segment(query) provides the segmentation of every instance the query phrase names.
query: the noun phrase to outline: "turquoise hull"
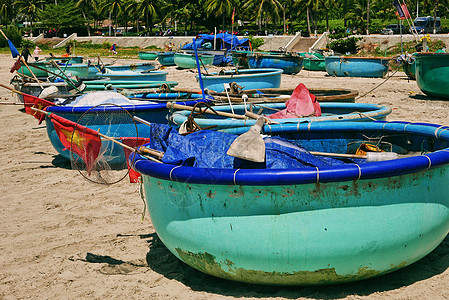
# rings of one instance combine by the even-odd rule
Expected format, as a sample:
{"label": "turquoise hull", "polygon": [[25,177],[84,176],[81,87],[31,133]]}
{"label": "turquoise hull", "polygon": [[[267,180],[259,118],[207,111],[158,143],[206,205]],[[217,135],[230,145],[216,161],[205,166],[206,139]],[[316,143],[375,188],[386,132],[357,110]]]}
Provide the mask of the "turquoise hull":
{"label": "turquoise hull", "polygon": [[[324,56],[322,54],[316,53],[303,52],[298,54],[303,57],[304,57],[303,68],[303,69],[311,71],[326,71],[326,67],[325,60]],[[305,56],[307,55],[308,57]]]}
{"label": "turquoise hull", "polygon": [[[89,75],[89,66],[86,64],[73,64],[65,66],[63,65],[58,65],[59,69],[51,65],[47,65],[46,69],[56,74],[61,74],[61,69],[67,76],[69,73],[73,76],[84,77],[88,77]],[[48,75],[52,76],[51,74]]]}
{"label": "turquoise hull", "polygon": [[343,77],[359,77],[382,78],[387,74],[389,66],[389,58],[373,58],[359,57],[327,56],[325,58],[326,70],[328,74],[332,76]]}
{"label": "turquoise hull", "polygon": [[315,170],[315,168],[278,170],[253,169],[227,170],[156,164],[143,159],[136,161],[134,168],[143,174],[144,193],[153,226],[164,244],[174,255],[192,267],[210,275],[247,283],[277,285],[321,285],[342,283],[366,279],[391,272],[416,262],[437,247],[449,232],[449,139],[448,126],[438,130],[437,126],[377,122],[357,123],[344,122],[340,123],[316,123],[272,129],[270,133],[299,141],[308,150],[345,152],[347,144],[359,139],[364,140],[363,134],[382,136],[408,134],[405,139],[393,148],[414,151],[421,148],[426,139],[439,136],[435,150],[442,150],[422,156]]}
{"label": "turquoise hull", "polygon": [[303,62],[304,58],[300,56],[296,55],[286,54],[281,53],[277,54],[263,53],[255,53],[247,57],[248,61],[249,68],[253,69],[258,68],[271,68],[282,69],[284,74],[296,74],[300,72],[303,66]]}
{"label": "turquoise hull", "polygon": [[82,64],[83,62],[83,57],[81,56],[65,57],[59,56],[61,57],[46,57],[45,60],[48,61],[62,61],[77,64]]}
{"label": "turquoise hull", "polygon": [[174,61],[174,52],[164,52],[166,53],[161,52],[157,54],[159,63],[164,66],[172,66],[176,65]]}
{"label": "turquoise hull", "polygon": [[[176,65],[180,68],[188,69],[197,68],[195,54],[187,53],[175,53],[174,56],[174,61]],[[198,57],[200,60],[201,67],[208,65],[212,65],[214,60],[214,55],[200,54],[199,53]]]}
{"label": "turquoise hull", "polygon": [[103,80],[101,81],[86,81],[85,84],[86,87],[84,91],[98,91],[116,88],[117,89],[140,89],[159,88],[164,85],[168,85],[171,88],[179,84],[173,81],[159,81],[137,82],[122,81],[108,80]]}
{"label": "turquoise hull", "polygon": [[157,56],[158,58],[157,52],[153,51],[141,51],[138,53],[139,59],[144,60],[156,60]]}
{"label": "turquoise hull", "polygon": [[416,74],[416,81],[422,92],[429,96],[447,100],[449,97],[449,53],[415,53]]}
{"label": "turquoise hull", "polygon": [[[135,64],[117,65],[109,65],[104,67],[106,68],[113,71],[135,71],[137,72],[150,70],[155,69],[154,65],[150,63],[133,63]],[[96,76],[100,69],[98,65],[94,66],[92,65],[90,66],[89,67],[89,76]]]}
{"label": "turquoise hull", "polygon": [[103,77],[108,78],[111,80],[116,80],[132,82],[151,81],[164,81],[166,80],[167,72],[165,71],[150,71],[136,72],[132,72],[135,73],[131,75],[129,71],[125,71],[121,74],[119,70],[118,72],[111,73],[107,73],[103,74],[99,72],[97,74],[98,77]]}
{"label": "turquoise hull", "polygon": [[[279,88],[281,83],[281,75],[284,71],[280,69],[259,69],[250,69],[238,70],[238,74],[233,70],[224,72],[224,74],[213,73],[202,75],[203,86],[208,89],[219,93],[224,91],[223,83],[230,83],[234,82],[246,89]],[[197,80],[198,76],[196,76]]]}
{"label": "turquoise hull", "polygon": [[[393,110],[389,107],[371,104],[359,103],[321,103],[322,116],[318,117],[289,118],[283,119],[273,119],[273,121],[283,124],[314,122],[343,121],[361,121],[363,122],[375,120],[384,120]],[[195,122],[202,128],[213,126],[214,130],[223,130],[231,128],[246,127],[250,127],[256,123],[256,120],[248,118],[244,120],[227,118],[213,115],[207,115],[207,118],[201,117],[195,118]],[[263,108],[262,114],[268,115],[275,113],[279,110],[285,109],[285,103],[265,103],[260,106],[256,104],[253,106],[255,111]],[[170,117],[171,121],[179,127],[190,115],[190,111],[176,111]],[[232,105],[235,114],[241,115],[245,115],[245,105]],[[221,112],[232,113],[231,109],[229,105],[214,106],[214,111]],[[250,105],[247,105],[247,110],[250,111]]]}

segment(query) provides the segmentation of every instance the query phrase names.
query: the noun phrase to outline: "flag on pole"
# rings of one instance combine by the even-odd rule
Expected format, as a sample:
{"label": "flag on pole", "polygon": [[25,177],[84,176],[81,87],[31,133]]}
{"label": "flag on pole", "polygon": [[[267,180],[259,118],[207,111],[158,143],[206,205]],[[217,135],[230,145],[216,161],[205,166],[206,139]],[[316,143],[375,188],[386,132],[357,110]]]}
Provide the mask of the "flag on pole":
{"label": "flag on pole", "polygon": [[396,15],[397,15],[399,19],[405,19],[405,15],[402,9],[401,4],[397,1],[399,0],[394,0],[393,5],[397,10]]}
{"label": "flag on pole", "polygon": [[15,58],[20,55],[18,51],[14,45],[7,37],[1,29],[0,28],[0,33],[4,36],[8,43],[8,45],[9,47],[13,58]]}
{"label": "flag on pole", "polygon": [[235,7],[234,7],[232,15],[232,24],[234,24],[235,11]]}
{"label": "flag on pole", "polygon": [[13,73],[21,68],[21,61],[20,56],[15,63],[13,65],[10,70],[10,73]]}
{"label": "flag on pole", "polygon": [[[121,142],[124,144],[133,148],[137,148],[145,144],[150,142],[150,138],[146,138],[126,137],[120,137]],[[141,174],[134,170],[130,167],[128,159],[130,154],[131,154],[131,150],[125,147],[123,147],[123,148],[125,155],[127,164],[129,169],[129,173],[128,173],[130,181],[130,183],[135,183],[139,182],[139,181]]]}
{"label": "flag on pole", "polygon": [[94,164],[100,153],[101,145],[101,140],[98,132],[94,130],[71,121],[52,113],[49,114],[57,135],[64,146],[70,151],[78,155],[83,160],[86,165],[86,170],[90,176]]}
{"label": "flag on pole", "polygon": [[31,109],[32,107],[40,110],[44,110],[48,106],[52,106],[55,104],[51,102],[31,95],[26,94],[22,94],[24,102],[24,108],[26,113],[31,115],[35,117],[35,118],[39,120],[39,124],[41,124],[45,117],[45,114]]}
{"label": "flag on pole", "polygon": [[411,19],[411,16],[409,12],[405,3],[405,1],[402,5],[401,3],[401,8],[404,14],[404,17],[407,19]]}

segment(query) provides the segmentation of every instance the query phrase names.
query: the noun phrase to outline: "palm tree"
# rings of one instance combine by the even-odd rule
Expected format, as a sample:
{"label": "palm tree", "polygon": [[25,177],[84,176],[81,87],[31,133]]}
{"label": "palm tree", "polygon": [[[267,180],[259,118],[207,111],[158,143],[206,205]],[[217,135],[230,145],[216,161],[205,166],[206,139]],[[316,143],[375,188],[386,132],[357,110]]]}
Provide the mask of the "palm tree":
{"label": "palm tree", "polygon": [[108,12],[109,14],[109,20],[112,16],[114,17],[115,29],[114,35],[116,35],[117,28],[118,22],[117,24],[117,19],[118,15],[122,12],[124,8],[123,5],[123,0],[105,0],[101,6],[100,9],[101,12]]}
{"label": "palm tree", "polygon": [[1,4],[0,2],[0,16],[1,24],[6,25],[10,23],[13,19],[14,13],[15,12],[14,7],[13,0],[3,0]]}
{"label": "palm tree", "polygon": [[143,12],[145,19],[146,29],[150,28],[150,32],[152,31],[153,23],[157,15],[157,11],[159,6],[163,6],[165,4],[160,0],[140,0],[138,3],[138,7],[139,11]]}
{"label": "palm tree", "polygon": [[[266,28],[269,16],[273,18],[280,17],[279,13],[284,9],[281,3],[277,0],[249,0],[243,4],[243,9],[248,12],[252,12],[255,18],[260,20],[263,17],[265,17],[265,28]],[[260,30],[260,24],[259,27]]]}
{"label": "palm tree", "polygon": [[36,15],[38,8],[38,4],[41,4],[45,2],[41,0],[36,1],[30,0],[17,0],[12,4],[16,6],[18,14],[19,13],[21,13],[25,15],[30,23],[31,31],[32,33],[33,29],[33,21]]}
{"label": "palm tree", "polygon": [[232,12],[236,5],[236,3],[232,0],[206,0],[204,3],[204,8],[207,15],[223,16],[222,17],[222,26],[223,32],[225,29],[225,16],[230,16]]}
{"label": "palm tree", "polygon": [[89,37],[91,35],[90,30],[90,11],[94,10],[96,5],[96,1],[88,0],[77,0],[75,6],[80,9],[81,13],[82,13],[83,17],[86,21],[87,25],[87,29],[88,35]]}

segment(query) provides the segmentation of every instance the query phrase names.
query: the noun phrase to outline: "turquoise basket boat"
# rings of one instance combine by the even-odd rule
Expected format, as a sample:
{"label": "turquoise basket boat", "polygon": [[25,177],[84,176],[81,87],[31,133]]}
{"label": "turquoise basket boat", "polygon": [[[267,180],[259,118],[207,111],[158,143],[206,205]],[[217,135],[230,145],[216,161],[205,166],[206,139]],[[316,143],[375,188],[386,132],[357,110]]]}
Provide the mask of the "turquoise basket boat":
{"label": "turquoise basket boat", "polygon": [[138,53],[139,59],[144,60],[156,60],[157,56],[158,58],[157,52],[153,51],[141,51]]}
{"label": "turquoise basket boat", "polygon": [[[41,78],[46,78],[49,76],[48,72],[44,71],[47,69],[47,64],[44,62],[37,62],[33,63],[29,63],[28,65],[30,69],[30,70],[25,66],[22,65],[17,71],[18,74],[23,75],[30,77],[33,77],[33,73],[36,77]],[[40,68],[46,69],[44,70],[39,69],[35,67],[34,67],[34,65]]]}
{"label": "turquoise basket boat", "polygon": [[447,100],[449,97],[449,53],[415,53],[416,75],[416,81],[422,92],[429,96]]}
{"label": "turquoise basket boat", "polygon": [[304,57],[303,65],[303,69],[311,71],[326,71],[325,56],[319,53],[301,52],[303,53],[299,53],[300,56]]}
{"label": "turquoise basket boat", "polygon": [[332,76],[343,77],[359,77],[382,78],[387,74],[389,67],[389,58],[380,58],[358,57],[330,56],[325,57],[326,70],[328,74]]}
{"label": "turquoise basket boat", "polygon": [[143,71],[138,72],[134,71],[107,71],[104,73],[98,72],[97,75],[99,77],[103,77],[108,78],[111,80],[124,81],[133,82],[137,83],[143,81],[165,81],[167,76],[168,72],[164,71],[149,70]]}
{"label": "turquoise basket boat", "polygon": [[86,64],[82,64],[58,63],[58,67],[56,67],[51,64],[47,63],[46,68],[48,70],[56,74],[60,75],[62,72],[67,75],[70,73],[72,76],[83,77],[88,77],[89,75],[89,66]]}
{"label": "turquoise basket boat", "polygon": [[[320,103],[322,115],[318,117],[288,118],[284,119],[273,119],[273,121],[283,124],[289,124],[308,123],[328,121],[362,121],[383,120],[393,111],[390,107],[364,103]],[[251,119],[236,119],[228,118],[216,115],[209,114],[195,117],[194,120],[202,129],[214,125],[213,130],[221,130],[239,127],[249,127],[255,124],[257,120]],[[262,108],[262,114],[269,115],[277,112],[285,108],[285,103],[266,103],[262,104],[246,104],[246,111],[257,111]],[[191,113],[190,111],[175,111],[169,119],[174,123],[179,126],[188,118]],[[240,104],[232,106],[234,113],[240,115],[245,115],[245,105]],[[212,108],[218,112],[233,113],[229,105],[216,106]]]}
{"label": "turquoise basket boat", "polygon": [[[264,127],[264,133],[298,142],[307,150],[346,153],[348,146],[369,140],[390,143],[393,152],[408,154],[427,149],[427,154],[385,161],[360,163],[318,168],[313,166],[296,169],[219,169],[155,163],[138,156],[133,168],[143,176],[144,193],[152,224],[163,243],[176,257],[199,271],[225,279],[255,284],[276,285],[327,285],[361,280],[389,273],[418,261],[438,246],[449,232],[449,126],[400,122],[318,122],[309,124]],[[240,128],[236,134],[245,132]]]}
{"label": "turquoise basket boat", "polygon": [[134,90],[139,89],[160,88],[164,86],[169,86],[167,87],[172,88],[178,85],[178,83],[174,81],[145,81],[135,82],[131,81],[111,80],[95,80],[91,81],[84,81],[85,87],[85,91],[93,91],[110,90],[115,88],[118,89],[129,89]]}
{"label": "turquoise basket boat", "polygon": [[269,52],[271,53],[255,52],[247,56],[248,64],[249,68],[253,69],[260,68],[271,68],[282,69],[284,74],[296,74],[300,72],[303,66],[303,62],[304,58],[300,56],[295,53],[277,53]]}
{"label": "turquoise basket boat", "polygon": [[[178,52],[174,54],[174,61],[176,65],[180,68],[189,69],[193,68],[197,68],[196,59],[195,54],[189,53],[178,53]],[[198,54],[198,57],[200,61],[201,67],[204,65],[212,65],[214,60],[214,55],[202,54]]]}
{"label": "turquoise basket boat", "polygon": [[[219,92],[224,92],[224,83],[230,84],[231,83],[236,83],[245,89],[279,88],[281,83],[281,75],[284,71],[280,69],[273,69],[269,68],[263,69],[258,69],[229,70],[220,73],[216,72],[201,75],[204,87],[212,91]],[[199,80],[198,76],[195,77]]]}
{"label": "turquoise basket boat", "polygon": [[[289,100],[294,90],[291,88],[274,88],[272,89],[261,89],[243,90],[237,94],[228,93],[227,96],[225,92],[217,93],[211,93],[218,104],[219,103],[228,103],[229,100],[234,103],[243,103],[242,95],[245,95],[249,97],[244,101],[253,103],[274,102],[285,102]],[[314,95],[319,103],[324,102],[348,102],[355,103],[355,98],[359,95],[358,91],[347,89],[315,89],[313,88],[308,91]]]}
{"label": "turquoise basket boat", "polygon": [[159,63],[164,66],[172,66],[176,65],[174,61],[174,52],[158,52],[157,54]]}
{"label": "turquoise basket boat", "polygon": [[82,64],[83,62],[83,57],[81,56],[75,56],[67,57],[59,56],[57,57],[47,57],[46,56],[45,61],[59,61],[71,63],[76,64]]}
{"label": "turquoise basket boat", "polygon": [[[119,105],[102,105],[97,107],[89,106],[78,107],[62,106],[53,106],[47,107],[47,111],[77,123],[82,116],[84,124],[88,123],[87,127],[95,130],[110,137],[130,137],[130,133],[137,133],[138,137],[146,137],[150,135],[149,126],[139,122],[123,122],[124,109],[129,112],[132,116],[137,116],[149,122],[168,124],[167,115],[169,111],[166,107],[166,103],[152,103],[150,104],[128,105],[117,106]],[[109,164],[126,166],[126,160],[122,147],[118,147],[110,141],[102,140],[102,147],[100,152]],[[46,120],[46,127],[48,136],[52,145],[59,154],[64,158],[68,160],[72,159],[71,153],[60,141],[57,135],[52,122],[47,115]],[[193,105],[199,102],[203,102],[206,100],[198,99],[184,99],[176,104],[187,105]],[[125,120],[130,121],[130,119]]]}

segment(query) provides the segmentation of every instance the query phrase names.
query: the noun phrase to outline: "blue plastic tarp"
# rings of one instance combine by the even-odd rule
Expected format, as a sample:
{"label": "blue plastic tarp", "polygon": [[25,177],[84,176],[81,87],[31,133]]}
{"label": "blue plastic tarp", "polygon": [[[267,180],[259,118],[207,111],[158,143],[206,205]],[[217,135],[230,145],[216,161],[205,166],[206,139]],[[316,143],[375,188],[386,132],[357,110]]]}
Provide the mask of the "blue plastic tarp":
{"label": "blue plastic tarp", "polygon": [[266,161],[260,164],[241,160],[227,155],[226,153],[232,143],[237,137],[237,135],[214,131],[204,130],[200,131],[184,136],[180,135],[175,128],[166,125],[153,123],[151,126],[151,134],[150,143],[146,145],[150,148],[165,152],[162,162],[169,164],[180,165],[204,168],[220,168],[229,169],[242,168],[290,169],[324,167],[336,165],[346,164],[347,162],[337,159],[312,155],[299,145],[285,139],[275,137],[265,138],[266,154]]}
{"label": "blue plastic tarp", "polygon": [[[226,33],[220,33],[216,35],[216,49],[222,49],[233,50],[237,48],[245,50],[249,50],[249,39],[245,38],[239,40],[237,36]],[[214,35],[205,34],[201,34],[196,38],[196,42],[197,49],[213,49],[214,41]],[[182,47],[182,49],[193,49],[193,42],[187,44]]]}

